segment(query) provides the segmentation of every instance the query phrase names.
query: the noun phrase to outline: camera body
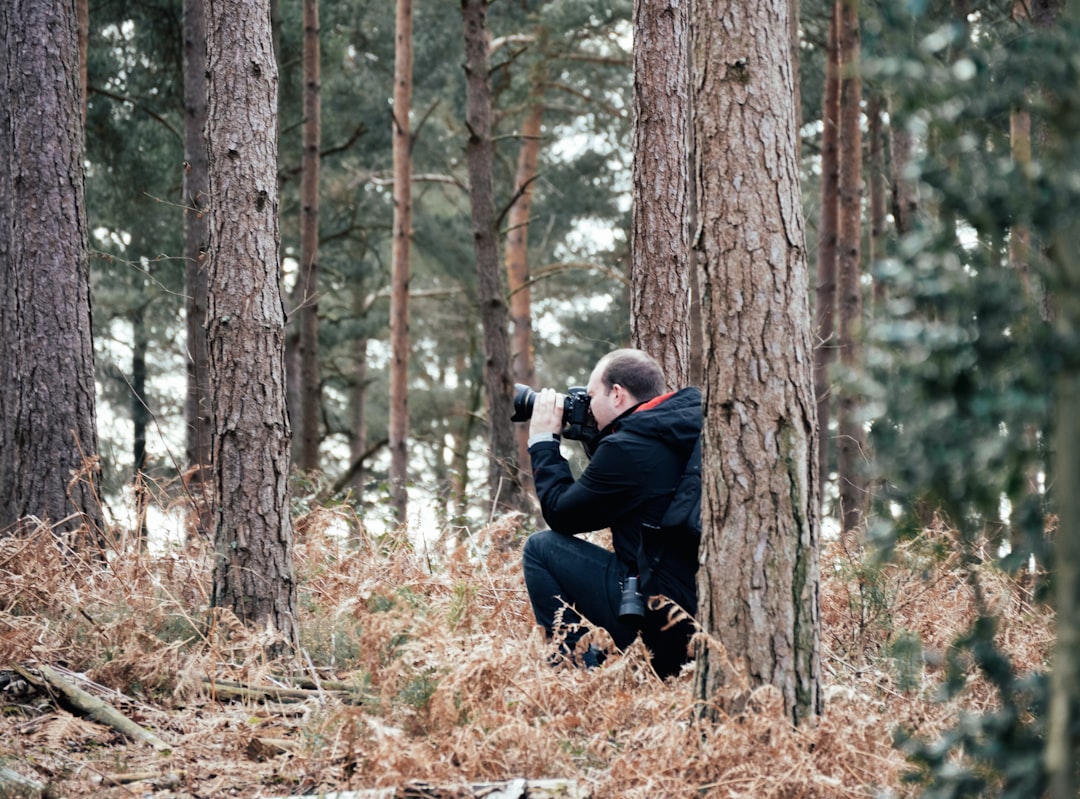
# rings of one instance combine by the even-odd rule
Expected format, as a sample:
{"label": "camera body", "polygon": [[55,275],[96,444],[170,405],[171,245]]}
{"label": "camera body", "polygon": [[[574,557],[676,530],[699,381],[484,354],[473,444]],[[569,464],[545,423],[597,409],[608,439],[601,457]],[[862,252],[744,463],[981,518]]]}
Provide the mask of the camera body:
{"label": "camera body", "polygon": [[[598,433],[598,428],[590,408],[590,398],[585,387],[579,386],[572,386],[567,389],[563,409],[562,422],[563,426],[562,437],[572,440],[587,441]],[[523,422],[531,420],[536,394],[529,386],[522,384],[515,384],[514,411],[511,422]]]}

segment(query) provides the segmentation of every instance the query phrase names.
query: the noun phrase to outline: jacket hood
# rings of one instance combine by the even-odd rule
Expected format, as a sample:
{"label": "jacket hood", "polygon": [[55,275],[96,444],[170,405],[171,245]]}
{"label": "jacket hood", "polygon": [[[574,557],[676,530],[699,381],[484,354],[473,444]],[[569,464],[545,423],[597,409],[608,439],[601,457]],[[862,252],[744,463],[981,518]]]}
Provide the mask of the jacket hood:
{"label": "jacket hood", "polygon": [[688,458],[700,435],[702,426],[702,394],[698,387],[687,387],[676,392],[664,395],[642,404],[613,421],[605,433],[616,432],[626,432],[659,440]]}

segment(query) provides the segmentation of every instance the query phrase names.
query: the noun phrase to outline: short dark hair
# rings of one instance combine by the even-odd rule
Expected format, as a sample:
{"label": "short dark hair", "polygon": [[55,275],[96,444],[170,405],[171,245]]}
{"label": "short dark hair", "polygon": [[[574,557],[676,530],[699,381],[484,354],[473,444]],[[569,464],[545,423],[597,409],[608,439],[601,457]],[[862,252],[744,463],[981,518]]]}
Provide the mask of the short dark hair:
{"label": "short dark hair", "polygon": [[662,369],[654,359],[642,350],[625,348],[608,353],[601,359],[602,369],[601,380],[609,393],[615,384],[619,384],[631,394],[638,402],[645,402],[663,394],[666,390],[666,382]]}

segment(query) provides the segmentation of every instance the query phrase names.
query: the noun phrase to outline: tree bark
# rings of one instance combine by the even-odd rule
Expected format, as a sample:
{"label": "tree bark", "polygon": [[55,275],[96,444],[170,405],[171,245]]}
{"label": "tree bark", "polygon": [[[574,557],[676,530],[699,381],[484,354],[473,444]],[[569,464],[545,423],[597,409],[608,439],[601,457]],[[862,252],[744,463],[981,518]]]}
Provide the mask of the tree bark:
{"label": "tree bark", "polygon": [[706,328],[701,568],[698,576],[699,622],[726,653],[706,643],[699,644],[694,693],[706,710],[727,704],[719,689],[770,684],[779,688],[789,717],[797,723],[821,711],[818,590],[819,517],[809,292],[795,127],[787,0],[747,4],[730,0],[697,0],[693,7],[692,73],[696,187],[700,220],[696,243],[705,271],[704,304]]}
{"label": "tree bark", "polygon": [[207,105],[206,26],[203,0],[184,0],[183,12],[184,130],[185,167],[183,193],[184,202],[186,351],[185,448],[188,492],[194,507],[193,520],[197,532],[209,536],[212,524],[211,503],[207,488],[212,449],[212,415],[209,392],[209,367],[206,336],[208,221],[206,211],[208,196],[208,164],[205,134]]}
{"label": "tree bark", "polygon": [[815,315],[816,337],[814,356],[814,378],[818,426],[818,481],[823,493],[829,481],[831,383],[830,372],[836,354],[835,325],[838,262],[837,249],[837,233],[839,206],[839,8],[841,0],[832,2],[828,31],[823,109],[823,125],[821,149],[821,205],[819,229]]}
{"label": "tree bark", "polygon": [[634,346],[651,354],[660,364],[672,389],[689,384],[690,377],[690,284],[692,260],[690,256],[689,101],[689,0],[634,0],[633,161],[632,165],[633,207],[631,230],[631,339]]}
{"label": "tree bark", "polygon": [[[510,319],[513,331],[512,363],[515,382],[535,387],[535,364],[532,333],[528,251],[528,232],[533,196],[532,185],[536,178],[541,138],[541,126],[544,108],[538,95],[533,101],[521,127],[521,139],[515,181],[515,197],[508,214],[509,229],[506,240],[505,259],[510,300]],[[527,450],[528,429],[526,425],[518,425],[516,432],[518,451],[519,481],[525,491],[532,481]]]}
{"label": "tree bark", "polygon": [[392,503],[400,523],[406,523],[408,464],[407,450],[408,418],[409,319],[408,296],[410,277],[411,195],[411,128],[409,119],[412,87],[412,0],[397,0],[393,124],[394,215],[393,222],[390,331],[391,338],[389,435],[391,459],[390,472],[390,491]]}
{"label": "tree bark", "polygon": [[319,333],[318,294],[319,273],[318,260],[320,198],[319,193],[320,175],[321,103],[319,0],[303,0],[303,44],[302,51],[303,93],[303,108],[301,196],[301,254],[298,278],[300,303],[296,311],[299,316],[298,350],[299,370],[299,423],[297,455],[297,467],[305,472],[319,469],[320,421],[322,412],[318,338]]}
{"label": "tree bark", "polygon": [[83,529],[96,538],[104,527],[95,484],[97,437],[84,188],[79,46],[75,4],[58,0],[8,0],[0,5],[0,184],[0,335],[5,350],[0,360],[0,532],[27,516],[45,520],[60,534]]}
{"label": "tree bark", "polygon": [[488,479],[491,501],[497,509],[527,511],[526,498],[518,477],[516,441],[512,426],[513,383],[510,353],[508,308],[501,282],[495,225],[493,183],[493,158],[491,95],[488,68],[488,33],[486,27],[487,1],[483,0],[461,0],[464,31],[468,137],[466,152],[469,177],[472,224],[477,263],[478,297],[483,330],[484,354],[484,381],[487,393],[489,441],[489,464]]}
{"label": "tree bark", "polygon": [[851,379],[862,367],[862,308],[861,277],[862,183],[861,87],[858,0],[840,0],[840,123],[838,253],[839,348],[846,381],[838,396],[838,440],[837,455],[841,530],[846,543],[852,547],[861,541],[866,502],[864,435],[860,415],[861,404]]}
{"label": "tree bark", "polygon": [[285,315],[278,280],[279,244],[276,155],[278,74],[271,41],[268,0],[207,0],[209,101],[207,127],[210,198],[210,243],[208,333],[212,404],[214,409],[215,547],[212,605],[231,609],[240,620],[278,634],[280,643],[270,647],[273,654],[288,651],[296,641],[296,588],[292,559],[292,530],[288,498],[290,428],[285,399],[284,342]]}

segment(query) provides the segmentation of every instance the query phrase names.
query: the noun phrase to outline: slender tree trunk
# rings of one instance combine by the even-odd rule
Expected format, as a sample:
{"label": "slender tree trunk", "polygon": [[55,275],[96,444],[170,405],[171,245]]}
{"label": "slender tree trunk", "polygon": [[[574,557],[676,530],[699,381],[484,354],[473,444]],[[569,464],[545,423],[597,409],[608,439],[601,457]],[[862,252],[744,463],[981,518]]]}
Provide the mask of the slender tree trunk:
{"label": "slender tree trunk", "polygon": [[[887,231],[883,115],[884,111],[882,94],[874,90],[867,105],[869,147],[868,152],[869,169],[868,182],[870,219],[870,232],[867,262],[872,270],[877,262],[884,256],[883,247]],[[873,293],[874,311],[878,310],[886,299],[885,284],[875,277],[873,281]]]}
{"label": "slender tree trunk", "polygon": [[839,346],[846,384],[838,396],[838,474],[841,528],[846,542],[851,546],[861,541],[866,499],[864,436],[860,415],[860,403],[851,379],[862,367],[861,346],[862,324],[861,260],[862,208],[862,165],[860,45],[859,39],[858,0],[840,0],[840,153],[838,242],[839,262],[838,300],[839,304]]}
{"label": "slender tree trunk", "polygon": [[0,533],[28,515],[48,521],[59,534],[82,530],[97,539],[103,529],[103,515],[97,496],[95,459],[98,453],[83,168],[83,131],[78,28],[74,3],[57,0],[7,0],[0,4],[0,226],[0,341],[5,342],[0,364]]}
{"label": "slender tree trunk", "polygon": [[277,173],[277,114],[278,74],[272,46],[268,0],[207,0],[208,127],[210,226],[209,303],[207,314],[212,406],[214,410],[215,546],[217,555],[213,571],[212,606],[228,608],[244,622],[280,635],[270,654],[290,651],[296,640],[296,588],[292,558],[292,527],[289,511],[289,456],[291,432],[286,406],[284,355],[284,309],[278,282],[279,247]]}
{"label": "slender tree trunk", "polygon": [[306,472],[319,469],[320,421],[322,408],[318,340],[319,331],[318,300],[319,271],[318,266],[321,104],[319,0],[303,0],[303,53],[302,57],[304,117],[302,135],[301,222],[300,230],[301,254],[298,281],[300,288],[298,355],[299,363],[299,444],[297,448],[297,467]]}
{"label": "slender tree trunk", "polygon": [[633,345],[650,353],[660,364],[672,389],[688,384],[690,372],[690,288],[691,266],[689,239],[689,58],[690,0],[635,0],[633,21],[634,41],[633,209],[631,231],[631,337]]}
{"label": "slender tree trunk", "polygon": [[704,708],[727,705],[720,688],[777,686],[790,719],[799,722],[821,711],[818,590],[819,518],[808,267],[806,260],[795,127],[787,0],[748,4],[734,0],[696,0],[693,7],[692,73],[696,187],[700,220],[697,242],[706,277],[703,300],[706,331],[701,564],[698,577],[699,621],[724,652],[703,641],[698,648],[694,693]]}
{"label": "slender tree trunk", "polygon": [[479,302],[484,344],[484,382],[486,386],[490,453],[488,478],[491,501],[498,508],[527,512],[528,504],[518,477],[516,440],[512,427],[513,382],[509,338],[509,314],[501,281],[495,225],[493,183],[494,148],[491,133],[491,98],[488,65],[489,36],[486,26],[487,1],[483,0],[461,0],[464,31],[468,140],[466,150],[469,176],[473,234],[476,253]]}
{"label": "slender tree trunk", "polygon": [[[353,463],[367,451],[367,421],[366,402],[368,378],[368,338],[360,335],[352,342],[354,370],[350,385],[350,405],[352,421],[352,433],[350,437],[350,458]],[[365,475],[364,469],[359,469],[353,478],[351,484],[358,498],[362,498]]]}
{"label": "slender tree trunk", "polygon": [[390,410],[389,433],[391,461],[390,470],[390,486],[391,500],[400,523],[406,523],[407,501],[408,457],[407,453],[408,421],[409,318],[408,297],[410,274],[411,198],[411,154],[410,111],[412,87],[412,0],[397,0],[393,124],[394,214],[392,252],[392,280],[390,326],[391,350],[390,375]]}
{"label": "slender tree trunk", "polygon": [[823,110],[823,125],[821,151],[821,206],[818,243],[817,284],[815,292],[815,323],[817,334],[814,355],[814,381],[819,432],[818,479],[823,492],[829,482],[830,434],[830,409],[832,397],[830,371],[836,353],[835,324],[838,261],[839,165],[840,118],[839,13],[841,0],[832,2],[828,30]]}
{"label": "slender tree trunk", "polygon": [[[1080,788],[1079,762],[1080,738],[1076,731],[1078,727],[1077,708],[1080,703],[1080,537],[1074,533],[1080,523],[1080,493],[1073,489],[1080,484],[1080,419],[1075,411],[1080,404],[1080,377],[1074,369],[1057,380],[1057,406],[1055,482],[1064,488],[1057,495],[1055,503],[1059,521],[1059,533],[1055,538],[1056,562],[1055,587],[1056,637],[1053,663],[1046,752],[1046,764],[1050,777],[1050,795],[1052,799],[1072,799]],[[1074,264],[1074,278],[1080,275]],[[1070,239],[1067,246],[1072,246],[1076,239]]]}
{"label": "slender tree trunk", "polygon": [[206,335],[208,221],[206,211],[208,196],[208,167],[205,135],[207,99],[205,14],[203,0],[184,0],[183,12],[184,128],[185,169],[183,190],[185,258],[186,384],[185,415],[186,432],[185,449],[188,494],[193,503],[193,526],[199,534],[209,536],[212,525],[211,504],[208,488],[212,448],[212,415],[209,392],[209,368]]}
{"label": "slender tree trunk", "polygon": [[[533,348],[528,253],[528,230],[533,196],[532,185],[536,178],[541,136],[543,105],[536,97],[523,122],[515,185],[516,198],[508,211],[509,230],[506,241],[505,259],[510,299],[510,319],[513,331],[512,360],[514,381],[532,386],[535,382],[535,365]],[[518,425],[516,431],[518,451],[519,480],[526,491],[531,482],[527,449],[528,426]]]}
{"label": "slender tree trunk", "polygon": [[912,135],[905,122],[897,113],[895,104],[890,104],[889,115],[891,185],[892,189],[891,204],[893,220],[897,235],[902,236],[911,231],[914,217],[918,208],[917,194],[913,183],[907,173],[912,157],[913,142]]}
{"label": "slender tree trunk", "polygon": [[147,432],[151,418],[146,397],[148,334],[145,318],[145,309],[139,306],[131,315],[133,344],[132,353],[131,392],[130,404],[133,427],[133,453],[132,483],[136,505],[137,534],[141,547],[145,547],[147,535],[146,522],[146,513],[148,498],[146,488]]}

